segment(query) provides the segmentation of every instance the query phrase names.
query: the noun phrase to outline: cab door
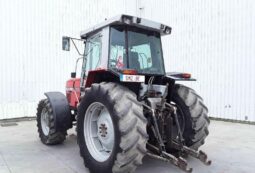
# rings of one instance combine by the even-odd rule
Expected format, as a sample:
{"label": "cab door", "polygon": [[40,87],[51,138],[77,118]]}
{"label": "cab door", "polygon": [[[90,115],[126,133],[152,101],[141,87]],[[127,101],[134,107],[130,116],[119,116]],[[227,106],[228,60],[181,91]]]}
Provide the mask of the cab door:
{"label": "cab door", "polygon": [[83,80],[81,82],[81,88],[85,88],[87,81],[88,74],[92,71],[97,69],[99,67],[102,55],[102,39],[101,32],[98,33],[89,37],[86,42],[86,46],[85,48],[83,64],[82,69],[82,75],[81,75]]}

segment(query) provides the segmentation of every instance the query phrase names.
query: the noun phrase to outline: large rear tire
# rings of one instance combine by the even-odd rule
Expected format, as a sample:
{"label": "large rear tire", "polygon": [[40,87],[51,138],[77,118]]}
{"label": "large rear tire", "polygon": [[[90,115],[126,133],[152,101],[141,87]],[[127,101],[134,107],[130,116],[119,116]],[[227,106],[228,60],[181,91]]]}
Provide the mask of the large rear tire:
{"label": "large rear tire", "polygon": [[54,117],[52,107],[48,99],[44,99],[39,102],[37,110],[37,124],[39,136],[42,142],[43,143],[47,145],[53,145],[62,143],[66,138],[67,132],[68,131],[57,131]]}
{"label": "large rear tire", "polygon": [[196,150],[202,145],[204,144],[205,139],[208,135],[209,134],[208,127],[210,123],[210,121],[207,114],[208,114],[208,108],[204,105],[203,100],[194,90],[185,86],[180,84],[176,84],[172,99],[172,101],[176,104],[177,108],[177,112],[179,119],[181,128],[182,127],[184,127],[182,133],[185,140],[185,144],[190,147]]}
{"label": "large rear tire", "polygon": [[[143,109],[137,100],[135,94],[127,88],[115,83],[101,83],[99,84],[93,84],[90,88],[85,90],[85,95],[80,104],[78,110],[78,118],[77,127],[78,141],[80,149],[80,153],[84,160],[85,166],[93,173],[121,173],[134,172],[137,166],[142,164],[142,160],[146,152],[146,145],[148,137],[146,130],[147,120],[143,115]],[[114,140],[110,143],[108,139]],[[96,120],[96,124],[92,122]]]}

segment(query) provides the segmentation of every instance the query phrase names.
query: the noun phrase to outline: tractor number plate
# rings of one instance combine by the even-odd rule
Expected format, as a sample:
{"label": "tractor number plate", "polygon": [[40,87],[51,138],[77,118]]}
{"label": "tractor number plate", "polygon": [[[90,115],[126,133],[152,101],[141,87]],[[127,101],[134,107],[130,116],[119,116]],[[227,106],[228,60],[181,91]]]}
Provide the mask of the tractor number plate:
{"label": "tractor number plate", "polygon": [[120,77],[120,81],[125,82],[142,82],[140,83],[145,82],[145,76],[139,75],[127,75],[121,74]]}

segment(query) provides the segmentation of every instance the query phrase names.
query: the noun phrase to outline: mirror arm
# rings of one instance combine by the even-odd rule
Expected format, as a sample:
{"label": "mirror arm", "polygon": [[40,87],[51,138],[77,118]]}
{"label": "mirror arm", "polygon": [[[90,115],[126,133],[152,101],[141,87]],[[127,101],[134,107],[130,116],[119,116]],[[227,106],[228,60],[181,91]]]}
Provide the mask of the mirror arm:
{"label": "mirror arm", "polygon": [[77,57],[75,68],[75,74],[77,71],[77,65],[79,61],[79,60],[83,59],[83,57],[79,57],[78,59]]}
{"label": "mirror arm", "polygon": [[77,52],[80,56],[85,56],[79,52],[78,48],[73,40],[85,41],[83,39],[79,39],[73,38],[70,37],[71,40]]}
{"label": "mirror arm", "polygon": [[77,69],[77,65],[79,61],[80,60],[84,58],[82,57],[78,57],[80,58],[77,58],[75,66],[75,71],[71,73],[71,78],[75,78],[76,77]]}

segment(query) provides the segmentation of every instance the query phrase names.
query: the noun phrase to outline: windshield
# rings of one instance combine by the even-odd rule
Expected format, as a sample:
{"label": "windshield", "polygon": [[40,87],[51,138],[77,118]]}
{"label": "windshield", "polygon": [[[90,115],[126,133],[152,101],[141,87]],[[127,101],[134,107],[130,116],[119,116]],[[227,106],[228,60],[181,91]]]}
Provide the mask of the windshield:
{"label": "windshield", "polygon": [[115,69],[133,69],[137,70],[139,74],[157,74],[162,75],[165,73],[164,68],[160,38],[160,34],[156,32],[152,31],[147,31],[136,28],[127,27],[123,26],[115,26],[111,28],[110,41],[110,53],[109,64],[110,68]]}

